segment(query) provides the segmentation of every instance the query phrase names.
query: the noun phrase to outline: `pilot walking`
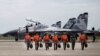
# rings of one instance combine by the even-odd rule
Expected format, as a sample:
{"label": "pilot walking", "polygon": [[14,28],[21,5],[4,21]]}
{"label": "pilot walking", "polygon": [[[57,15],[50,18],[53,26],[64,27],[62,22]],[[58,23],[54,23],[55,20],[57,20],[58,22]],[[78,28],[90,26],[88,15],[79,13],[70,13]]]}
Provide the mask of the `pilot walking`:
{"label": "pilot walking", "polygon": [[77,36],[75,34],[71,34],[70,39],[71,39],[70,42],[71,40],[72,49],[73,51],[75,47],[75,43]]}
{"label": "pilot walking", "polygon": [[28,51],[30,46],[31,40],[31,38],[29,34],[27,32],[24,37],[27,48]]}
{"label": "pilot walking", "polygon": [[53,38],[54,46],[54,50],[57,50],[58,44],[58,35],[54,35]]}
{"label": "pilot walking", "polygon": [[35,50],[38,50],[39,46],[40,36],[37,34],[33,36],[33,40],[35,43]]}
{"label": "pilot walking", "polygon": [[49,48],[49,44],[50,38],[48,34],[46,34],[43,39],[44,43],[45,41],[45,47],[47,51]]}
{"label": "pilot walking", "polygon": [[65,51],[66,49],[66,45],[68,41],[68,37],[67,34],[64,33],[61,38],[61,39],[63,43],[63,47]]}
{"label": "pilot walking", "polygon": [[83,33],[81,33],[81,36],[80,34],[79,39],[81,43],[81,49],[84,50],[84,47],[87,47],[87,40],[88,40],[87,36]]}

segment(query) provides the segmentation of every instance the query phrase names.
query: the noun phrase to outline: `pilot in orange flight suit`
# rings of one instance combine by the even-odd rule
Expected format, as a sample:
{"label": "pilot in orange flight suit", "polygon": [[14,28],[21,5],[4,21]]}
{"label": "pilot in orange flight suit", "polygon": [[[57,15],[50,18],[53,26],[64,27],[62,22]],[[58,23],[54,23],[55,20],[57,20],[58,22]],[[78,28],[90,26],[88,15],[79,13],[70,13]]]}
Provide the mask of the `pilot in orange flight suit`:
{"label": "pilot in orange flight suit", "polygon": [[57,50],[58,42],[58,35],[54,35],[53,38],[54,46],[54,50]]}
{"label": "pilot in orange flight suit", "polygon": [[66,49],[66,45],[68,41],[68,36],[65,34],[63,34],[61,38],[61,39],[63,43],[63,47],[65,51]]}
{"label": "pilot in orange flight suit", "polygon": [[83,33],[81,33],[81,36],[80,34],[79,39],[81,43],[81,49],[84,50],[84,46],[88,43],[86,41],[88,40],[87,36]]}
{"label": "pilot in orange flight suit", "polygon": [[33,40],[35,43],[35,48],[37,51],[39,47],[39,43],[40,37],[37,33],[35,36],[34,34]]}
{"label": "pilot in orange flight suit", "polygon": [[50,38],[48,34],[46,34],[43,39],[45,43],[45,47],[47,51],[49,48],[49,44]]}
{"label": "pilot in orange flight suit", "polygon": [[29,50],[31,39],[30,35],[27,33],[26,33],[24,37],[26,45],[27,45],[27,50]]}

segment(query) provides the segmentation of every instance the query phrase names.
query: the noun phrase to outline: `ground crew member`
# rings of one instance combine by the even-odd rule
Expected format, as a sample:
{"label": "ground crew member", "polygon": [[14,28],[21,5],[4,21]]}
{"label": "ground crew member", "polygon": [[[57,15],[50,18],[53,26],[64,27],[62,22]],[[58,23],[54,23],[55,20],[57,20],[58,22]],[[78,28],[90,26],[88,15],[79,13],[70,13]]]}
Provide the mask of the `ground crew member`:
{"label": "ground crew member", "polygon": [[95,36],[95,31],[94,33],[95,29],[94,27],[92,28],[93,34],[93,41],[91,42],[95,42],[96,37]]}
{"label": "ground crew member", "polygon": [[35,50],[38,50],[39,46],[39,43],[40,37],[37,33],[35,36],[34,34],[33,40],[35,43]]}
{"label": "ground crew member", "polygon": [[84,33],[80,33],[82,34],[79,36],[79,39],[81,43],[81,49],[84,50],[84,46],[88,43],[86,42],[88,38],[87,37]]}
{"label": "ground crew member", "polygon": [[27,33],[26,33],[24,37],[26,45],[27,45],[27,50],[29,50],[31,39],[30,35]]}
{"label": "ground crew member", "polygon": [[57,43],[58,45],[58,35],[54,35],[53,38],[54,46],[54,50],[57,50],[57,45],[58,47]]}
{"label": "ground crew member", "polygon": [[49,48],[49,44],[50,38],[48,34],[46,34],[43,39],[45,43],[45,47],[47,51]]}
{"label": "ground crew member", "polygon": [[93,35],[93,41],[91,42],[95,42],[96,37],[94,32]]}
{"label": "ground crew member", "polygon": [[63,41],[63,47],[65,51],[66,49],[66,45],[68,41],[68,36],[65,34],[64,33],[61,37],[62,43]]}

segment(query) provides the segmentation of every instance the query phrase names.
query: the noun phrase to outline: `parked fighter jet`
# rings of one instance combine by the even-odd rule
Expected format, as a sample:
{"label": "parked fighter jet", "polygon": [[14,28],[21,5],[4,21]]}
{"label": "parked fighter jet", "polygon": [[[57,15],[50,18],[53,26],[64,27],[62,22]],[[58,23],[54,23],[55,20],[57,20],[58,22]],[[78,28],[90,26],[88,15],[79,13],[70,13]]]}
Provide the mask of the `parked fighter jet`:
{"label": "parked fighter jet", "polygon": [[63,28],[61,28],[61,21],[59,21],[55,24],[51,25],[53,26],[48,26],[36,21],[31,20],[27,19],[25,20],[33,23],[29,25],[26,25],[26,26],[21,29],[23,30],[18,30],[18,29],[10,31],[4,34],[5,35],[10,35],[14,36],[18,34],[15,33],[21,33],[30,32],[28,33],[33,32],[69,32],[67,33],[72,32],[76,32],[74,33],[82,32],[86,32],[87,31],[88,17],[88,13],[86,12],[84,13],[79,15],[77,19],[75,18],[68,19],[70,20],[65,24]]}

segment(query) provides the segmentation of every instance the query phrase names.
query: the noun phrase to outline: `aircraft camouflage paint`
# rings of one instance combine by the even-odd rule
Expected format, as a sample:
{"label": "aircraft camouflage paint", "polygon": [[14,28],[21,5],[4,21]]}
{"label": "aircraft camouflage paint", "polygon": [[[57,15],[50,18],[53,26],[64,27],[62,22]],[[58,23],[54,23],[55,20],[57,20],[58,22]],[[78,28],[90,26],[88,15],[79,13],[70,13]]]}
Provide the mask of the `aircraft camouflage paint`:
{"label": "aircraft camouflage paint", "polygon": [[36,32],[61,32],[74,33],[72,32],[77,33],[81,32],[88,33],[93,33],[93,31],[91,30],[87,30],[88,18],[88,13],[86,12],[84,13],[79,15],[77,19],[75,18],[70,18],[68,22],[62,27],[64,28],[61,28],[61,21],[59,21],[55,24],[53,24],[50,26],[44,25],[39,22],[38,22],[31,20],[27,19],[25,20],[31,22],[34,24],[27,25],[24,27],[20,29],[12,30],[3,34],[5,36],[10,35],[15,36],[19,33],[24,33],[28,31],[29,33]]}

